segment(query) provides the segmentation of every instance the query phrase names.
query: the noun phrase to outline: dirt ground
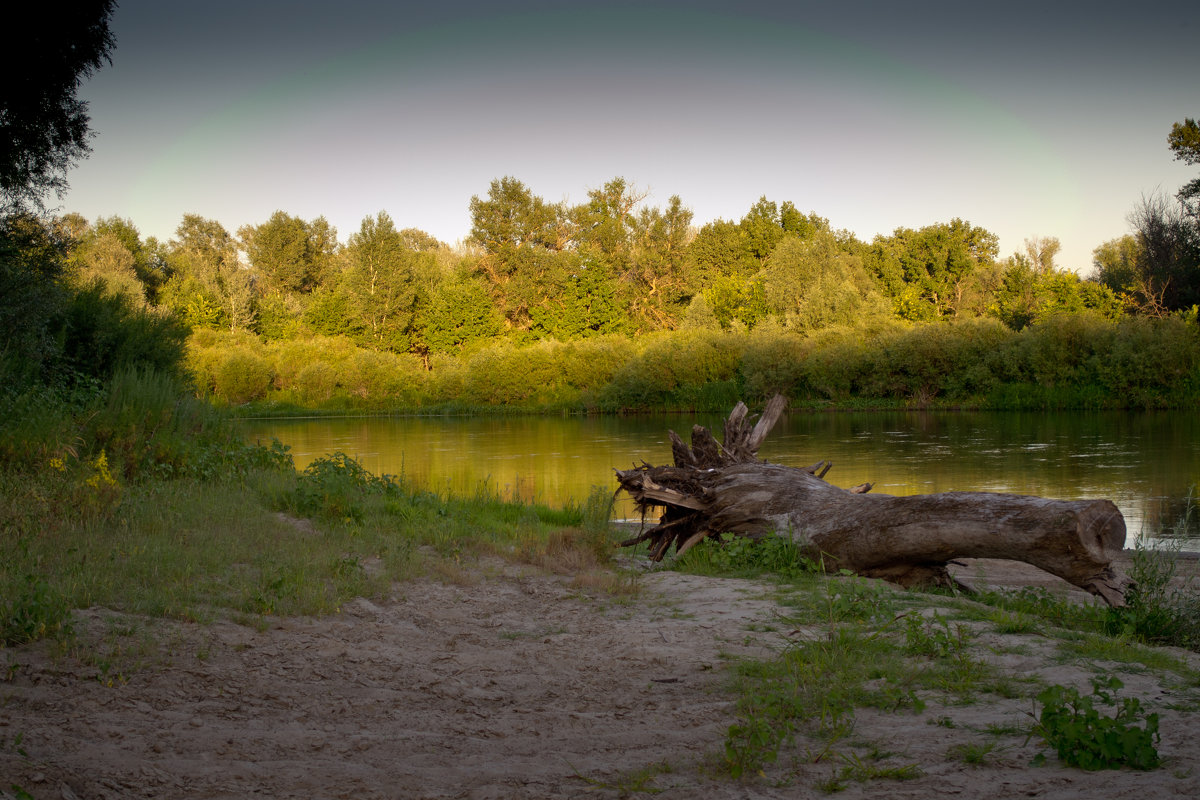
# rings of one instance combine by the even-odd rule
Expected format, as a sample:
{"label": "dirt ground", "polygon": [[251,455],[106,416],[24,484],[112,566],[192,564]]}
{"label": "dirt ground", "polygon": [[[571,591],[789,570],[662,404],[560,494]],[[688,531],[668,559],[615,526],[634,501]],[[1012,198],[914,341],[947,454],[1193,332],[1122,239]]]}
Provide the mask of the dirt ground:
{"label": "dirt ground", "polygon": [[[97,608],[78,613],[75,626],[88,648],[63,655],[47,643],[0,652],[0,797],[77,798],[558,798],[630,796],[639,786],[670,798],[823,798],[816,785],[838,767],[804,757],[811,744],[799,740],[764,777],[739,782],[714,775],[725,732],[734,719],[731,697],[721,689],[730,658],[767,655],[786,645],[788,633],[766,583],[647,572],[635,602],[574,588],[571,579],[497,561],[471,568],[456,581],[399,584],[386,602],[352,601],[336,617],[280,620],[263,630],[227,622],[203,625],[145,620]],[[1103,797],[1110,800],[1200,796],[1200,714],[1170,710],[1173,701],[1196,700],[1196,686],[1185,690],[1146,673],[1120,672],[1127,689],[1161,714],[1163,768],[1145,774],[1126,770],[1091,773],[1057,766],[1030,767],[1039,743],[1012,736],[980,767],[946,757],[952,746],[987,740],[979,730],[988,723],[1028,725],[1031,702],[985,696],[971,706],[929,705],[921,714],[859,712],[853,736],[894,754],[885,763],[918,765],[918,779],[850,782],[840,797],[932,798]],[[1087,688],[1087,670],[1055,660],[1053,643],[1041,637],[982,634],[974,646],[1006,670]],[[962,577],[979,582],[1037,583],[1041,578],[1000,562],[977,562],[962,568]],[[997,651],[1000,638],[1024,643],[1021,654]]]}

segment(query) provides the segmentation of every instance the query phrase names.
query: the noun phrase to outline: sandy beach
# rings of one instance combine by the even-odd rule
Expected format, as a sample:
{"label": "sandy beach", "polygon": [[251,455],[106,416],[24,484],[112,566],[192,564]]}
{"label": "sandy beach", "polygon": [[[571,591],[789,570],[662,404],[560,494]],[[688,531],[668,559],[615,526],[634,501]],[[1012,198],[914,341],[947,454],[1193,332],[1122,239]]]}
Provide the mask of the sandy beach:
{"label": "sandy beach", "polygon": [[[399,583],[385,601],[354,600],[328,619],[271,619],[264,628],[223,621],[205,625],[137,618],[98,608],[76,613],[76,648],[66,654],[50,642],[0,652],[0,797],[75,798],[553,798],[636,796],[638,787],[672,798],[790,798],[827,796],[816,787],[836,766],[806,758],[803,736],[760,776],[735,782],[716,773],[725,733],[734,718],[733,697],[723,687],[730,659],[769,657],[794,637],[767,581],[711,578],[659,571],[642,574],[636,601],[589,590],[562,576],[496,560],[463,568],[452,580]],[[1161,719],[1161,769],[1084,772],[1061,766],[1050,752],[1046,766],[1029,766],[1044,745],[1019,735],[1006,738],[981,766],[947,756],[956,745],[982,741],[984,725],[1030,726],[1031,700],[983,696],[970,706],[929,703],[921,713],[858,711],[853,738],[890,754],[885,763],[917,766],[916,779],[849,782],[839,796],[906,798],[1104,797],[1110,800],[1200,796],[1200,720],[1195,709],[1198,691],[1136,665],[1071,663],[1058,656],[1054,639],[1034,634],[1000,634],[982,628],[972,644],[979,656],[1014,674],[1038,674],[1044,681],[1086,688],[1095,669],[1110,670]],[[1011,562],[978,562],[959,568],[962,579],[982,583],[1036,584],[1042,578]],[[1197,668],[1200,656],[1174,650]]]}

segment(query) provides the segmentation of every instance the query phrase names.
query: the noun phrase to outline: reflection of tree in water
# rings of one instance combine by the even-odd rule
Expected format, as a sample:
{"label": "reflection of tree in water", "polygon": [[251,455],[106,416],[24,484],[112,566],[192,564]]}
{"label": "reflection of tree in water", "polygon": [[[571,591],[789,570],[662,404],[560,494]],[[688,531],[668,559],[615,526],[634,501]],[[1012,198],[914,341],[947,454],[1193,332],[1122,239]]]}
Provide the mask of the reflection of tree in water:
{"label": "reflection of tree in water", "polygon": [[1158,502],[1147,507],[1145,514],[1145,534],[1148,538],[1164,540],[1188,539],[1193,540],[1200,540],[1200,483],[1170,496],[1159,498]]}

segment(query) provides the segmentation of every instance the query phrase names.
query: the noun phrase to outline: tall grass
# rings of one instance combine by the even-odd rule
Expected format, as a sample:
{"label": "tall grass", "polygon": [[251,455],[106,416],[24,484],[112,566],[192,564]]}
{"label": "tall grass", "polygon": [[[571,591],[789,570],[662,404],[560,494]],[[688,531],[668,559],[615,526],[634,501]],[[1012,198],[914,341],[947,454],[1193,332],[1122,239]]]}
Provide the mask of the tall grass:
{"label": "tall grass", "polygon": [[[482,489],[473,497],[456,498],[415,490],[394,476],[373,476],[345,454],[328,455],[298,474],[277,449],[249,448],[257,458],[226,452],[224,463],[235,468],[208,471],[192,461],[169,473],[143,470],[129,477],[108,467],[106,458],[85,455],[77,469],[0,470],[0,520],[4,545],[0,562],[0,638],[11,644],[65,632],[71,608],[102,606],[128,612],[200,621],[226,616],[252,621],[263,616],[330,613],[355,596],[383,597],[393,582],[429,568],[429,562],[452,565],[479,554],[498,553],[565,571],[602,566],[611,558],[613,541],[606,506],[598,496],[565,510],[505,501]],[[124,421],[123,429],[159,433],[169,426],[161,415],[135,414],[134,408],[111,399],[107,418]],[[203,460],[204,450],[189,450],[190,458]]]}
{"label": "tall grass", "polygon": [[[1200,652],[1200,587],[1194,574],[1183,575],[1180,569],[1179,540],[1168,540],[1165,547],[1148,547],[1139,539],[1130,572],[1132,587],[1126,594],[1127,604],[1124,608],[1112,610],[1106,622],[1107,632],[1133,638],[1144,643],[1172,645]],[[1177,524],[1186,527],[1188,523],[1186,519]],[[1189,505],[1186,513],[1190,515],[1193,507]]]}

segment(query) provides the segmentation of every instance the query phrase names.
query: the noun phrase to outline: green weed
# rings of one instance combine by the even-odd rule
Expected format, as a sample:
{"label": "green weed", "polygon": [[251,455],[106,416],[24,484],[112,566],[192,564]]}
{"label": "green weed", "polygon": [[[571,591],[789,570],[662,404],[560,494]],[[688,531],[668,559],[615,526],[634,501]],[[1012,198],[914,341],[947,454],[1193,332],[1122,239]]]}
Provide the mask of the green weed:
{"label": "green weed", "polygon": [[799,730],[831,744],[853,729],[854,707],[863,706],[895,711],[904,708],[920,710],[925,706],[913,691],[910,675],[896,646],[884,636],[873,635],[859,626],[834,627],[825,638],[793,644],[776,659],[763,662],[744,662],[738,665],[739,721],[728,729],[725,742],[725,765],[733,777],[756,773],[777,758],[780,748],[793,741]]}
{"label": "green weed", "polygon": [[[1042,706],[1034,732],[1053,748],[1065,764],[1089,770],[1113,769],[1127,766],[1134,769],[1147,770],[1156,768],[1161,763],[1156,746],[1159,740],[1157,713],[1144,714],[1139,699],[1130,697],[1117,699],[1115,692],[1124,686],[1118,678],[1112,677],[1106,679],[1092,678],[1093,695],[1083,696],[1076,689],[1057,685],[1048,687],[1036,697]],[[1096,708],[1097,704],[1112,707],[1115,714],[1107,717]]]}
{"label": "green weed", "polygon": [[674,569],[695,574],[731,577],[754,577],[769,575],[792,580],[801,579],[819,571],[819,565],[806,556],[793,540],[785,536],[768,536],[758,539],[727,534],[710,537],[686,552],[674,562]]}
{"label": "green weed", "polygon": [[1198,674],[1184,660],[1167,650],[1146,646],[1122,635],[1112,637],[1095,634],[1080,634],[1064,640],[1059,644],[1059,650],[1065,659],[1101,662],[1113,662],[1128,665],[1133,668],[1173,672],[1186,679],[1197,680]]}
{"label": "green weed", "polygon": [[66,599],[43,577],[29,574],[15,586],[9,585],[0,597],[0,645],[9,646],[18,645],[48,637],[69,634],[71,629],[70,606]]}
{"label": "green weed", "polygon": [[952,627],[947,620],[935,612],[928,618],[918,614],[910,614],[905,619],[905,652],[910,655],[917,655],[937,659],[960,654],[966,650],[973,638],[968,628],[962,624]]}
{"label": "green weed", "polygon": [[982,766],[987,764],[993,753],[1000,749],[998,741],[992,740],[981,743],[963,743],[954,745],[947,751],[947,759],[958,761],[973,766]]}
{"label": "green weed", "polygon": [[300,515],[352,522],[363,522],[363,499],[369,494],[396,496],[401,488],[389,476],[375,477],[352,458],[341,451],[316,459],[308,465],[296,481],[291,496],[287,499],[289,508]]}
{"label": "green weed", "polygon": [[[1184,580],[1178,577],[1179,538],[1160,548],[1150,548],[1140,541],[1134,552],[1130,575],[1133,584],[1126,593],[1126,606],[1108,611],[1105,627],[1107,633],[1130,635],[1148,643],[1173,645],[1200,652],[1200,592],[1192,576]],[[1175,526],[1186,528],[1193,510],[1189,501],[1183,517]]]}
{"label": "green weed", "polygon": [[625,798],[635,794],[658,794],[666,790],[654,783],[659,776],[673,773],[674,769],[668,761],[664,760],[622,774],[615,778],[609,780],[597,779],[584,775],[573,767],[575,777],[592,787],[612,790],[617,792],[619,797]]}
{"label": "green weed", "polygon": [[895,765],[888,766],[868,763],[854,753],[836,753],[837,758],[843,762],[842,766],[834,771],[828,778],[817,783],[817,789],[827,793],[836,793],[846,789],[850,781],[864,783],[873,779],[911,780],[922,777],[924,773],[917,764]]}

